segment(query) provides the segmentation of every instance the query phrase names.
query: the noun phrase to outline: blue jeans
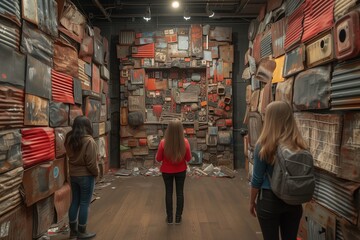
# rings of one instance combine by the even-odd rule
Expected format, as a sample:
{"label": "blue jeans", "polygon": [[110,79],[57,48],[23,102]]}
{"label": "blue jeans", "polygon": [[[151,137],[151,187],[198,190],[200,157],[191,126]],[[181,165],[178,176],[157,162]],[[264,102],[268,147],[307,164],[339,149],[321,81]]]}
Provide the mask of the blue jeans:
{"label": "blue jeans", "polygon": [[88,213],[91,200],[94,188],[95,182],[95,176],[71,176],[71,180],[72,200],[71,205],[69,211],[69,221],[72,222],[78,221],[79,225],[86,225],[88,217]]}

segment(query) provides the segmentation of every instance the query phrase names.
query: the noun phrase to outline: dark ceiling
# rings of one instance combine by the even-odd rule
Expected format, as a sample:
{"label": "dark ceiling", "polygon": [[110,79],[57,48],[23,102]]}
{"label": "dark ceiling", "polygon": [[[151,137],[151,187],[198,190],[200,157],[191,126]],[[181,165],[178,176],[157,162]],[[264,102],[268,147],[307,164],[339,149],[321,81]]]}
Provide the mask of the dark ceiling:
{"label": "dark ceiling", "polygon": [[215,13],[214,20],[233,19],[251,19],[257,17],[260,9],[266,2],[266,0],[183,0],[179,0],[180,6],[177,10],[171,7],[172,0],[153,0],[149,1],[143,0],[72,0],[83,13],[92,21],[123,21],[127,19],[132,19],[143,18],[147,7],[150,6],[152,17],[160,18],[179,18],[182,22],[185,8],[188,8],[191,18],[208,18],[208,14],[206,10],[207,5]]}

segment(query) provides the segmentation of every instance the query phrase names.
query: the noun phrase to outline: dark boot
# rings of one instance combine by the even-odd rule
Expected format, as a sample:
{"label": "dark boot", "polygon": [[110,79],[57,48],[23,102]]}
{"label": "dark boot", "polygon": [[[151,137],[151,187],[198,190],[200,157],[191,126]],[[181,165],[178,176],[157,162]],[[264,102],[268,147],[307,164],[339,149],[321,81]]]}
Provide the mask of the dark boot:
{"label": "dark boot", "polygon": [[78,232],[78,228],[76,220],[75,222],[69,222],[70,230],[70,239],[72,239],[77,238]]}
{"label": "dark boot", "polygon": [[180,224],[182,220],[182,217],[180,215],[176,215],[175,218],[175,224]]}
{"label": "dark boot", "polygon": [[168,215],[166,219],[166,221],[168,224],[172,224],[173,222],[173,216],[169,215],[171,216]]}
{"label": "dark boot", "polygon": [[80,239],[88,239],[92,238],[96,236],[96,233],[90,233],[86,231],[86,225],[80,225],[79,223],[78,228],[78,233],[77,238]]}

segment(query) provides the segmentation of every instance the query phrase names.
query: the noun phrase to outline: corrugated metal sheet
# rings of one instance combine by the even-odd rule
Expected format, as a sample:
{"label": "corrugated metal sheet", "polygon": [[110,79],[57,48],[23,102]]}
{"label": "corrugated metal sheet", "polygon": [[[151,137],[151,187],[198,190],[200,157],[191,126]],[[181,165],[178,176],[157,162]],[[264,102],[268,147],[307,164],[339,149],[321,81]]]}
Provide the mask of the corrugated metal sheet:
{"label": "corrugated metal sheet", "polygon": [[280,56],[284,55],[285,51],[284,47],[284,43],[286,34],[287,18],[282,18],[282,19],[276,22],[271,25],[272,48],[273,57],[276,58]]}
{"label": "corrugated metal sheet", "polygon": [[305,46],[303,45],[299,45],[301,46],[285,54],[285,62],[283,70],[283,77],[289,77],[304,70],[305,68],[304,61],[305,63]]}
{"label": "corrugated metal sheet", "polygon": [[253,19],[250,23],[248,31],[248,39],[249,41],[253,41],[255,39],[258,29],[259,25],[259,21],[257,19]]}
{"label": "corrugated metal sheet", "polygon": [[327,32],[327,33],[321,35],[307,44],[306,49],[307,66],[312,67],[325,64],[326,63],[333,61],[335,56],[334,49],[334,43],[333,36],[331,32]]}
{"label": "corrugated metal sheet", "polygon": [[288,51],[300,44],[302,37],[304,29],[303,28],[304,13],[303,7],[305,5],[301,5],[288,17],[288,21],[287,25],[285,41],[284,46],[285,50]]}
{"label": "corrugated metal sheet", "polygon": [[17,50],[19,50],[20,42],[20,27],[14,23],[3,18],[0,18],[0,33],[1,31],[0,38],[0,43],[8,46]]}
{"label": "corrugated metal sheet", "polygon": [[49,101],[46,99],[41,98],[34,95],[29,94],[25,94],[25,110],[24,121],[24,125],[29,126],[48,126],[49,124]]}
{"label": "corrugated metal sheet", "polygon": [[89,97],[86,97],[85,101],[84,110],[85,115],[89,118],[91,122],[98,122],[100,121],[100,117],[101,103],[99,100],[96,100]]}
{"label": "corrugated metal sheet", "polygon": [[27,53],[31,55],[49,66],[53,66],[54,45],[53,40],[48,36],[31,24],[23,20],[22,29],[22,33],[21,50],[23,53]]}
{"label": "corrugated metal sheet", "polygon": [[22,191],[24,196],[24,201],[26,206],[30,206],[42,199],[46,198],[62,187],[65,181],[65,163],[64,159],[56,159],[56,160],[39,164],[33,167],[29,168],[24,171],[22,187]]}
{"label": "corrugated metal sheet", "polygon": [[19,187],[22,181],[23,173],[24,171],[22,167],[17,168],[7,172],[0,175],[0,196],[2,196],[0,200],[0,216],[4,215],[5,214],[15,208],[21,204],[21,198],[19,190]]}
{"label": "corrugated metal sheet", "polygon": [[341,178],[346,179],[351,181],[360,182],[360,163],[358,157],[360,154],[360,137],[359,133],[360,125],[360,112],[346,112],[344,116],[344,124],[342,136],[341,152],[340,159],[340,166],[339,171],[337,176]]}
{"label": "corrugated metal sheet", "polygon": [[351,12],[344,16],[336,22],[334,32],[335,36],[335,51],[337,59],[341,60],[345,60],[356,57],[360,55],[360,38],[358,37],[360,34],[360,9]]}
{"label": "corrugated metal sheet", "polygon": [[337,222],[338,227],[336,239],[339,240],[359,240],[360,238],[360,229],[349,222],[345,219],[339,219]]}
{"label": "corrugated metal sheet", "polygon": [[0,237],[1,236],[2,240],[11,240],[15,237],[18,239],[28,239],[26,238],[32,235],[32,218],[31,214],[27,214],[27,210],[25,206],[21,205],[7,214],[1,217],[0,220],[0,227],[2,230]]}
{"label": "corrugated metal sheet", "polygon": [[341,17],[346,14],[349,10],[351,8],[355,6],[357,2],[357,0],[335,0],[334,12],[334,16],[335,20],[339,19]]}
{"label": "corrugated metal sheet", "polygon": [[330,91],[331,69],[331,65],[326,65],[306,70],[298,74],[295,79],[294,88],[293,102],[295,107],[299,110],[311,110],[326,109],[330,108]]}
{"label": "corrugated metal sheet", "polygon": [[53,127],[61,127],[68,126],[69,118],[69,106],[70,105],[59,102],[50,102],[50,126]]}
{"label": "corrugated metal sheet", "polygon": [[316,171],[315,174],[316,186],[315,184],[314,198],[318,203],[334,212],[340,216],[345,218],[353,224],[356,225],[358,224],[359,211],[359,207],[356,201],[359,197],[359,193],[360,183],[356,183],[339,179],[328,174],[326,174],[320,171]]}
{"label": "corrugated metal sheet", "polygon": [[255,60],[256,63],[259,63],[261,59],[261,42],[262,34],[258,34],[255,38],[253,42],[252,55]]}
{"label": "corrugated metal sheet", "polygon": [[57,158],[62,157],[66,152],[64,145],[65,141],[65,138],[68,132],[69,132],[73,129],[70,127],[58,127],[60,128],[55,128],[55,145],[56,143],[55,156]]}
{"label": "corrugated metal sheet", "polygon": [[65,183],[61,188],[54,193],[54,199],[56,222],[59,222],[63,220],[67,215],[68,211],[70,207],[71,201],[71,188],[69,184],[67,183]]}
{"label": "corrugated metal sheet", "polygon": [[79,116],[83,115],[83,111],[82,111],[81,107],[80,107],[76,105],[70,105],[69,120],[69,125],[72,126],[73,124],[74,119],[78,116]]}
{"label": "corrugated metal sheet", "polygon": [[286,0],[286,16],[290,16],[299,6],[303,4],[304,0]]}
{"label": "corrugated metal sheet", "polygon": [[24,129],[21,129],[22,137],[22,148],[24,168],[28,168],[41,162],[54,160],[55,156],[55,142],[54,129],[50,128],[28,128]]}
{"label": "corrugated metal sheet", "polygon": [[119,44],[122,45],[132,45],[134,43],[135,39],[135,31],[120,31],[119,38]]}
{"label": "corrugated metal sheet", "polygon": [[356,59],[348,62],[341,63],[335,66],[331,83],[331,100],[332,110],[353,109],[360,109],[360,85],[359,81],[360,75],[360,59]]}
{"label": "corrugated metal sheet", "polygon": [[144,45],[141,46],[137,46],[137,51],[136,53],[132,53],[132,57],[137,58],[154,58],[155,56],[155,44],[153,43]]}
{"label": "corrugated metal sheet", "polygon": [[11,20],[17,24],[17,25],[21,26],[20,19],[21,19],[20,8],[20,0],[3,0],[1,1],[0,2],[0,15]]}
{"label": "corrugated metal sheet", "polygon": [[54,70],[64,73],[68,74],[74,77],[78,77],[78,54],[76,49],[71,45],[67,43],[58,40],[58,41],[55,42],[54,47]]}
{"label": "corrugated metal sheet", "polygon": [[248,127],[249,131],[249,144],[251,148],[255,148],[256,143],[261,133],[262,129],[262,118],[260,114],[256,112],[250,112],[249,115],[249,123]]}
{"label": "corrugated metal sheet", "polygon": [[91,65],[88,64],[82,60],[80,59],[78,59],[78,64],[79,70],[78,75],[79,73],[79,78],[82,82],[82,89],[85,90],[89,90],[91,89],[91,85],[90,76],[87,75],[85,71],[85,66],[88,65],[90,68],[91,70]]}
{"label": "corrugated metal sheet", "polygon": [[29,55],[27,57],[27,61],[26,84],[26,94],[30,94],[47,99],[51,99],[51,68],[47,65]]}
{"label": "corrugated metal sheet", "polygon": [[61,102],[65,103],[74,104],[73,87],[73,78],[69,75],[52,70],[52,100],[57,102]]}
{"label": "corrugated metal sheet", "polygon": [[41,200],[38,202],[34,204],[33,209],[33,239],[37,239],[43,235],[43,234],[47,233],[53,222],[54,216],[54,197],[52,194],[51,196]]}
{"label": "corrugated metal sheet", "polygon": [[313,37],[322,32],[331,28],[334,22],[333,21],[334,15],[333,11],[334,7],[334,0],[306,0],[305,4],[304,13],[304,32],[302,37],[302,41],[305,42],[309,40]]}
{"label": "corrugated metal sheet", "polygon": [[323,169],[332,173],[337,174],[339,170],[340,164],[340,149],[342,128],[343,124],[343,120],[342,115],[338,114],[317,114],[306,112],[296,113],[294,114],[297,124],[302,135],[305,141],[307,142],[314,159],[314,165],[319,168]]}
{"label": "corrugated metal sheet", "polygon": [[282,5],[283,0],[268,0],[267,5],[267,12],[270,12],[278,8]]}
{"label": "corrugated metal sheet", "polygon": [[21,135],[19,130],[7,130],[5,131],[1,131],[0,134],[0,157],[1,161],[0,168],[0,174],[1,174],[22,166],[22,162],[21,141]]}
{"label": "corrugated metal sheet", "polygon": [[6,86],[0,86],[0,129],[11,128],[20,128],[24,126],[24,91],[14,87]]}
{"label": "corrugated metal sheet", "polygon": [[11,48],[7,46],[0,44],[0,59],[6,59],[6,61],[2,61],[0,65],[0,82],[3,83],[9,83],[9,84],[18,86],[22,89],[24,88],[25,80],[25,65],[26,61],[25,60],[25,56],[15,51]]}
{"label": "corrugated metal sheet", "polygon": [[[336,240],[345,240],[343,233],[343,230],[341,226],[341,222],[339,220],[335,221],[337,222],[336,225]],[[348,221],[346,220],[344,219],[344,221]],[[348,238],[351,239],[353,238]],[[360,234],[359,235],[360,237]]]}
{"label": "corrugated metal sheet", "polygon": [[260,48],[260,54],[261,58],[264,58],[269,56],[272,55],[272,41],[271,30],[269,29],[268,31],[264,32],[261,39]]}

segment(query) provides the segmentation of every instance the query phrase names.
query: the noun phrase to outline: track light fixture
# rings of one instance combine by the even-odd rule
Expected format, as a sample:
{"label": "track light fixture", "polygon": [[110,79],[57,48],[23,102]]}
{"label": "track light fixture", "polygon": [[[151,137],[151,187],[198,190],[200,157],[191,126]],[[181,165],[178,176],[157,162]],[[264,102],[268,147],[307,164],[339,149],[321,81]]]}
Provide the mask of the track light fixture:
{"label": "track light fixture", "polygon": [[190,12],[189,13],[189,8],[187,7],[185,7],[184,14],[184,19],[187,20],[191,19]]}
{"label": "track light fixture", "polygon": [[151,12],[150,5],[149,5],[146,10],[144,17],[143,17],[146,22],[147,20],[147,22],[151,20]]}
{"label": "track light fixture", "polygon": [[172,7],[176,9],[179,8],[180,4],[178,1],[173,1],[172,3]]}
{"label": "track light fixture", "polygon": [[206,12],[209,17],[210,18],[214,17],[215,13],[215,12],[210,9],[209,3],[207,3],[206,8]]}

